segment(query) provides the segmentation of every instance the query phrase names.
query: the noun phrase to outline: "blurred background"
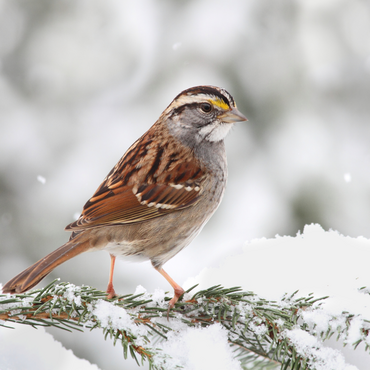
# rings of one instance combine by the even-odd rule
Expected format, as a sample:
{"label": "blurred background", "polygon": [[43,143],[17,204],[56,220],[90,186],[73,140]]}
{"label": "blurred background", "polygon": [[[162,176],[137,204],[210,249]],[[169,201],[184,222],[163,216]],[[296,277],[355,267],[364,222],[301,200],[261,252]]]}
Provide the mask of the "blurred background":
{"label": "blurred background", "polygon": [[[227,255],[237,253],[247,240],[277,235],[296,235],[307,223],[319,223],[326,229],[334,229],[345,235],[370,237],[370,2],[361,0],[248,0],[138,1],[38,0],[0,0],[0,282],[4,283],[17,273],[65,242],[69,236],[62,229],[77,217],[84,204],[130,145],[151,126],[176,95],[189,86],[208,84],[224,87],[234,96],[239,108],[250,121],[236,125],[226,140],[229,166],[229,183],[222,205],[200,235],[189,247],[167,263],[166,270],[180,284],[199,273],[203,267],[215,265]],[[73,334],[50,330],[63,345],[103,369],[122,369],[122,349],[104,341],[99,333]],[[109,255],[103,251],[80,256],[60,267],[44,281],[43,285],[55,278],[105,289],[109,270]],[[148,263],[134,264],[118,261],[115,275],[115,290],[123,294],[132,293],[139,284],[151,291],[158,288],[171,290],[168,284]]]}

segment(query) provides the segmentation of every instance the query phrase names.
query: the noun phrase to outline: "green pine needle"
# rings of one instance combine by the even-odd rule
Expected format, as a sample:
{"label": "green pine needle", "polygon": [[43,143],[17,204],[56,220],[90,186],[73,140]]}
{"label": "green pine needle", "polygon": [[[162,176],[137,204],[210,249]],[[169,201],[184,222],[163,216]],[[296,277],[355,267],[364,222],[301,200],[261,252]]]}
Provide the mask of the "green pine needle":
{"label": "green pine needle", "polygon": [[[353,314],[343,313],[346,322],[342,327],[335,324],[336,316],[325,332],[318,333],[302,320],[302,313],[308,310],[320,310],[320,305],[327,297],[315,299],[311,293],[308,297],[295,298],[297,292],[283,297],[280,302],[264,300],[251,292],[243,292],[240,287],[226,288],[218,285],[197,292],[189,299],[182,298],[170,312],[170,320],[179,320],[189,326],[207,327],[217,322],[223,325],[229,333],[229,342],[243,368],[264,370],[287,369],[309,370],[315,368],[315,357],[302,355],[289,338],[289,331],[298,328],[324,341],[337,334],[338,338],[346,339],[352,321],[356,318]],[[44,288],[18,295],[0,294],[0,327],[9,328],[9,323],[14,322],[35,327],[40,326],[52,326],[67,331],[102,328],[105,339],[110,338],[114,345],[121,343],[125,360],[129,354],[139,364],[148,361],[150,370],[165,370],[168,357],[162,350],[153,347],[153,343],[166,340],[171,329],[171,321],[166,324],[166,306],[153,302],[150,295],[142,293],[134,295],[130,294],[107,300],[105,293],[90,287],[77,287],[68,283],[59,283],[56,279]],[[101,302],[105,302],[112,307],[122,310],[122,315],[128,315],[131,326],[119,328],[111,321],[102,323],[94,311]],[[370,329],[370,322],[363,319],[362,336],[352,344],[356,349],[360,343],[365,343],[365,350],[370,352],[370,346],[367,340]],[[184,292],[187,298],[196,285]],[[141,326],[146,329],[141,333],[133,329]],[[367,288],[363,287],[362,291],[367,294]]]}

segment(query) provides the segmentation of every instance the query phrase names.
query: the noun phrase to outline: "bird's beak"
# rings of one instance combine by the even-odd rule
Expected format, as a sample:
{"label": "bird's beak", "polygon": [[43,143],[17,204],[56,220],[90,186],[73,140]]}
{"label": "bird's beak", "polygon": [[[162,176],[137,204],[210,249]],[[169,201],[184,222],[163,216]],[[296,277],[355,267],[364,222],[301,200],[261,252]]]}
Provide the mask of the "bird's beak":
{"label": "bird's beak", "polygon": [[218,119],[225,123],[234,123],[244,121],[248,121],[248,119],[235,107],[218,116]]}

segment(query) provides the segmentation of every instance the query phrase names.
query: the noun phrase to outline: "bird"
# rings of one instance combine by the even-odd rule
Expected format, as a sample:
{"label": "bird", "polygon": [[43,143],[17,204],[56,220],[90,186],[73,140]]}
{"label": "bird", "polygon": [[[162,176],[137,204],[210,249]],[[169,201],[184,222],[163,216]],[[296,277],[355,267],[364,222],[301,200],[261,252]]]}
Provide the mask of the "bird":
{"label": "bird", "polygon": [[116,294],[113,284],[113,277],[116,257],[134,257],[144,260],[150,260],[153,266],[168,282],[174,290],[174,295],[167,306],[169,311],[184,293],[183,288],[172,279],[163,268],[164,264],[189,244],[199,233],[218,207],[223,197],[227,180],[227,163],[224,140],[234,123],[248,120],[239,110],[233,98],[225,89],[214,86],[203,85],[189,88],[178,94],[157,120],[126,152],[106,177],[90,199],[86,202],[78,219],[66,226],[66,230],[71,232],[69,240],[63,245],[35,263],[7,282],[3,287],[3,293],[19,294],[31,289],[59,265],[84,252],[90,251],[105,250],[111,255],[108,286],[106,291],[108,300],[114,298]]}

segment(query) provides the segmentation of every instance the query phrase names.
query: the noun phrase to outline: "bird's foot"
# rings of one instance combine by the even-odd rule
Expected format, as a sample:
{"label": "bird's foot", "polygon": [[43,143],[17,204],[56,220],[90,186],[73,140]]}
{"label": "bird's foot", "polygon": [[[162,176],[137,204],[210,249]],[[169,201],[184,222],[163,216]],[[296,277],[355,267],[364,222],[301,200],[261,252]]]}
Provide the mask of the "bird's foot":
{"label": "bird's foot", "polygon": [[114,285],[109,283],[107,288],[106,293],[108,294],[107,299],[111,299],[115,297],[116,295],[116,294],[113,286]]}
{"label": "bird's foot", "polygon": [[185,291],[179,286],[176,286],[174,289],[174,297],[169,301],[167,313],[167,320],[169,320],[169,315],[170,311],[175,305],[179,298],[183,295]]}

